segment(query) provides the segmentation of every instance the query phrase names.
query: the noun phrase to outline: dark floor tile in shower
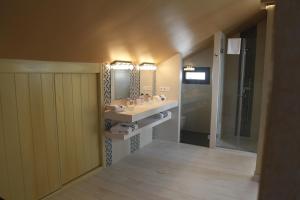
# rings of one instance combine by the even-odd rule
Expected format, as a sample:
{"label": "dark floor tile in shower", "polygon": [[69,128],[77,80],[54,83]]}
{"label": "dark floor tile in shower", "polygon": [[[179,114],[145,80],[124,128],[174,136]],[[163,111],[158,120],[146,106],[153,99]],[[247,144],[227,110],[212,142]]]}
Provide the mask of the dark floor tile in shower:
{"label": "dark floor tile in shower", "polygon": [[180,142],[183,143],[195,145],[207,147],[209,147],[209,138],[208,140],[209,133],[204,133],[196,132],[185,130],[181,130],[181,135]]}

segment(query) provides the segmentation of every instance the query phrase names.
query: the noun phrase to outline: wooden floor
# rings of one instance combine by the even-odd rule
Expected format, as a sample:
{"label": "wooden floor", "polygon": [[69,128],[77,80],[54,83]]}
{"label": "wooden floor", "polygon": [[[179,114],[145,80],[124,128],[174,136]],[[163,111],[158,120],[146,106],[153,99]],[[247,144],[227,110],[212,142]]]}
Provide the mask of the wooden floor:
{"label": "wooden floor", "polygon": [[258,183],[251,180],[254,171],[256,154],[220,149],[210,149],[203,147],[165,142],[155,141],[154,142],[135,153],[127,157],[111,167],[103,170],[99,172],[95,175],[78,182],[49,198],[55,200],[65,199],[80,200],[94,200],[98,199],[113,200],[255,200],[258,192]]}

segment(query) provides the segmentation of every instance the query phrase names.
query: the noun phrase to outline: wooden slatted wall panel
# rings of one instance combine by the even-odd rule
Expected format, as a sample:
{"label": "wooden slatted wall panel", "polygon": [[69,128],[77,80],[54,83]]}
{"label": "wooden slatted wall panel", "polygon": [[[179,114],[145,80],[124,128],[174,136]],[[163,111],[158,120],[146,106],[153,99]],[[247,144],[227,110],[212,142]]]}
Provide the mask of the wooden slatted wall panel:
{"label": "wooden slatted wall panel", "polygon": [[29,75],[30,104],[31,112],[32,126],[33,142],[35,162],[35,167],[37,190],[37,196],[41,197],[48,193],[56,190],[60,186],[59,173],[59,165],[58,142],[57,136],[56,115],[56,111],[54,93],[54,76],[44,74],[46,75],[35,73]]}
{"label": "wooden slatted wall panel", "polygon": [[61,147],[60,151],[61,159],[61,172],[62,182],[66,183],[75,178],[87,172],[100,165],[99,132],[98,100],[97,93],[97,74],[56,74],[55,79],[57,110],[58,128],[59,142]]}
{"label": "wooden slatted wall panel", "polygon": [[37,199],[37,192],[36,176],[35,169],[36,171],[35,162],[35,151],[34,147],[32,129],[31,108],[29,86],[29,81],[28,74],[23,73],[21,74],[15,74],[16,88],[17,105],[18,111],[18,118],[19,118],[18,122],[20,133],[20,137],[23,160],[24,180],[26,192],[26,199]]}
{"label": "wooden slatted wall panel", "polygon": [[82,142],[84,141],[84,137],[82,121],[83,117],[82,115],[83,111],[82,112],[82,107],[81,94],[82,96],[81,87],[81,75],[77,74],[73,75],[72,76],[72,85],[73,91],[72,89],[73,106],[74,122],[81,122],[79,123],[74,123],[74,130],[76,149],[77,169],[77,173],[81,173],[87,171],[88,171],[88,167],[86,165],[86,145]]}
{"label": "wooden slatted wall panel", "polygon": [[[55,96],[54,85],[54,74],[41,74],[37,73],[31,74],[21,73],[11,74],[5,76],[1,73],[1,79],[3,82],[2,87],[9,87],[9,91],[14,92],[9,96],[5,90],[1,90],[1,98],[10,98],[10,105],[3,105],[7,109],[6,114],[16,113],[17,118],[10,119],[10,123],[3,121],[8,126],[17,130],[16,134],[19,139],[17,145],[10,147],[20,152],[20,157],[13,157],[18,158],[18,162],[12,168],[9,162],[7,168],[13,170],[9,173],[9,177],[15,174],[19,177],[15,182],[22,185],[23,193],[16,192],[15,186],[10,186],[12,195],[11,199],[20,199],[14,197],[13,194],[20,194],[26,199],[34,199],[42,197],[49,193],[58,189],[60,185],[59,162],[56,116]],[[22,169],[14,169],[17,167],[22,167]],[[8,158],[13,158],[6,153]],[[7,80],[8,77],[11,81]],[[23,181],[21,178],[23,175]],[[9,120],[9,118],[4,119]]]}
{"label": "wooden slatted wall panel", "polygon": [[3,184],[8,184],[9,188],[7,189],[10,191],[5,191],[4,194],[9,195],[8,197],[4,196],[4,198],[21,200],[24,199],[25,195],[22,158],[21,152],[20,137],[18,123],[18,116],[16,98],[15,78],[13,73],[4,73],[0,75],[0,84],[1,104],[2,114],[1,118],[2,122],[2,135],[4,146],[4,151],[6,154],[6,164],[8,180]]}
{"label": "wooden slatted wall panel", "polygon": [[[87,64],[76,65],[69,74],[64,71],[58,73],[52,72],[48,62],[22,61],[15,63],[15,71],[9,72],[9,68],[5,67],[8,61],[0,62],[0,69],[6,69],[0,72],[0,197],[11,200],[28,200],[39,199],[58,189],[65,183],[101,165],[101,150],[99,114],[99,100],[100,92],[97,87],[98,66],[94,64],[90,67],[85,68],[81,66],[91,66]],[[37,68],[38,63],[48,69],[44,72],[26,72],[19,63],[26,63],[29,69],[32,63]],[[63,66],[68,64],[70,70],[71,63],[58,63]],[[49,63],[58,69],[57,63]]]}
{"label": "wooden slatted wall panel", "polygon": [[5,81],[4,77],[9,75],[5,74],[0,74],[0,178],[0,196],[5,199],[9,199],[11,198],[10,193],[10,189],[8,169],[8,162],[6,152],[6,134],[4,125],[4,121],[3,117],[6,117],[3,108],[5,100],[3,99],[5,94],[5,90],[4,87]]}
{"label": "wooden slatted wall panel", "polygon": [[45,135],[47,151],[48,178],[50,189],[51,191],[58,188],[60,185],[60,162],[58,142],[57,124],[56,115],[56,110],[55,89],[54,74],[41,74],[42,86],[43,108],[44,113]]}
{"label": "wooden slatted wall panel", "polygon": [[92,74],[85,74],[81,76],[82,86],[81,84],[82,98],[83,122],[83,134],[87,134],[85,141],[86,155],[86,159],[87,169],[91,169],[96,167],[100,163],[99,156],[99,148],[97,148],[98,143],[99,139],[99,134],[97,134],[99,131],[99,123],[95,120],[99,117],[98,114],[100,112],[95,112],[95,110],[98,110],[97,95],[98,94],[93,91],[97,91],[97,77]]}
{"label": "wooden slatted wall panel", "polygon": [[[8,173],[7,164],[6,166],[7,160],[6,156],[5,137],[4,133],[3,116],[1,98],[2,94],[0,93],[1,94],[0,99],[0,178],[0,195],[1,197],[6,199],[10,199],[9,185]],[[0,77],[1,79],[1,75]]]}
{"label": "wooden slatted wall panel", "polygon": [[99,110],[99,106],[98,102],[99,102],[98,96],[99,98],[98,92],[94,92],[99,90],[98,89],[98,85],[97,76],[94,74],[86,74],[87,77],[89,81],[89,93],[88,95],[89,99],[88,110],[85,112],[88,112],[90,117],[89,120],[90,126],[87,127],[89,128],[83,132],[87,133],[89,140],[90,138],[89,147],[88,145],[90,153],[89,151],[90,158],[88,164],[89,162],[89,169],[95,168],[95,167],[99,166],[100,162],[99,151],[100,153],[99,144],[99,140],[100,142],[99,135],[100,130]]}

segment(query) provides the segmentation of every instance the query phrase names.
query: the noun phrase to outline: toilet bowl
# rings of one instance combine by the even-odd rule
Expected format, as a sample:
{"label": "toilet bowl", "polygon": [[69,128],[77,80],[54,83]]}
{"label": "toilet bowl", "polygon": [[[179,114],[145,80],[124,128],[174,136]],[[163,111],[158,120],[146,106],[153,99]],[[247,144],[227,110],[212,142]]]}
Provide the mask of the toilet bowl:
{"label": "toilet bowl", "polygon": [[186,122],[186,116],[181,116],[180,123],[180,129],[182,130]]}

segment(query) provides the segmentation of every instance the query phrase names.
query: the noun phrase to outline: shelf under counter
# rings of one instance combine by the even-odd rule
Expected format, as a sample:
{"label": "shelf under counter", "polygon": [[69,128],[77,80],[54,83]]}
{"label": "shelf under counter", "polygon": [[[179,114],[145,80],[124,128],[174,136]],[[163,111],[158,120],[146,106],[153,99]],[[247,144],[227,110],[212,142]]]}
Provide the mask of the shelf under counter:
{"label": "shelf under counter", "polygon": [[169,110],[178,106],[178,101],[172,100],[165,100],[167,101],[148,103],[143,103],[145,104],[135,106],[133,110],[127,110],[123,112],[106,111],[104,114],[104,118],[116,121],[123,122],[135,122],[151,116],[159,113],[165,111]]}
{"label": "shelf under counter", "polygon": [[145,130],[151,128],[152,128],[169,120],[172,118],[172,113],[169,111],[167,111],[168,115],[166,117],[158,119],[156,118],[151,117],[145,118],[139,121],[138,120],[138,124],[139,128],[132,132],[128,134],[125,134],[113,133],[109,131],[105,131],[105,136],[112,139],[125,140],[126,140],[132,137],[141,133]]}

